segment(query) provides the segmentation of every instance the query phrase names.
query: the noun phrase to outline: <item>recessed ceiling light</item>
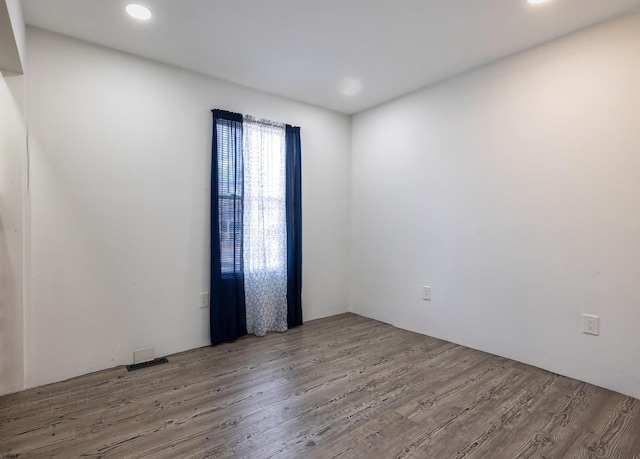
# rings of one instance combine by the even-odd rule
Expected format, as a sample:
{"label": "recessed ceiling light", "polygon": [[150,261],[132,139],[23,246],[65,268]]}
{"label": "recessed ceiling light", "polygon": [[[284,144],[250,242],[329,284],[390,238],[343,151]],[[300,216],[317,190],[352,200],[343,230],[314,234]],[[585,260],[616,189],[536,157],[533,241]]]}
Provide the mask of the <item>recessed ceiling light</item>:
{"label": "recessed ceiling light", "polygon": [[528,0],[526,1],[530,4],[538,4],[543,3],[549,0]]}
{"label": "recessed ceiling light", "polygon": [[126,6],[126,12],[132,17],[136,19],[142,20],[146,20],[150,19],[151,15],[151,11],[146,7],[142,5],[133,3]]}
{"label": "recessed ceiling light", "polygon": [[340,85],[340,91],[344,94],[349,96],[357,94],[361,91],[362,85],[360,81],[356,79],[350,78],[344,80]]}

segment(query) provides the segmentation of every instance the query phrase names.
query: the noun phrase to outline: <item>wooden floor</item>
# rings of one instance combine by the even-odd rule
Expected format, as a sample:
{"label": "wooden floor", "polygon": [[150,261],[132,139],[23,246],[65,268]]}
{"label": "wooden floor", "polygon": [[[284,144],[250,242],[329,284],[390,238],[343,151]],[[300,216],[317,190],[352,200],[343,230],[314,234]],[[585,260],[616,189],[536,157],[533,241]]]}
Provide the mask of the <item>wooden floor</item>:
{"label": "wooden floor", "polygon": [[119,367],[0,398],[0,458],[48,457],[257,458],[492,458],[640,458],[640,401],[597,387],[502,358],[396,328],[351,313],[314,321],[282,334],[272,333],[263,338],[246,337],[230,344],[198,349],[169,357],[170,363],[131,372]]}

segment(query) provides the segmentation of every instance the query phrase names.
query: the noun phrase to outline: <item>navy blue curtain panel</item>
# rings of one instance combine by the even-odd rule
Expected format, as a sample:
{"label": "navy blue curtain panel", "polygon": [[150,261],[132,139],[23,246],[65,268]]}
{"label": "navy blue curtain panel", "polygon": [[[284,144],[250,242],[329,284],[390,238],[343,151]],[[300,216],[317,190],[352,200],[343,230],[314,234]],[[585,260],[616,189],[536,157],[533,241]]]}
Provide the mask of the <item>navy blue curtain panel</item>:
{"label": "navy blue curtain panel", "polygon": [[212,344],[230,341],[247,334],[244,288],[243,257],[243,232],[242,228],[243,210],[243,140],[242,115],[221,110],[212,110],[213,116],[212,163],[211,172],[211,214],[210,331]]}
{"label": "navy blue curtain panel", "polygon": [[286,198],[287,250],[287,305],[288,309],[287,320],[289,328],[303,324],[301,299],[302,279],[302,217],[301,194],[301,151],[300,128],[286,125]]}

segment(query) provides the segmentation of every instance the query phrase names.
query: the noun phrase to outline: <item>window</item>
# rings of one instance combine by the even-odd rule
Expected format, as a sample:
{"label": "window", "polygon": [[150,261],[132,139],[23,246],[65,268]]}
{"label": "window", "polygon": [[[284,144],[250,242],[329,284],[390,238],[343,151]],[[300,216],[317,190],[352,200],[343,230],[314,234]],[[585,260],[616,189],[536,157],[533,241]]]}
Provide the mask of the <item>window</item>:
{"label": "window", "polygon": [[[265,271],[285,270],[287,253],[286,220],[285,125],[244,117],[241,132],[225,120],[216,124],[217,134],[221,146],[218,162],[218,172],[221,186],[218,198],[221,259],[221,273],[231,273],[240,268],[246,273]],[[244,249],[240,257],[235,247],[239,241],[243,241]],[[242,145],[242,155],[233,154],[238,145]]]}
{"label": "window", "polygon": [[244,181],[244,266],[245,274],[263,271],[286,271],[287,251],[286,216],[285,125],[245,117],[243,125]]}
{"label": "window", "polygon": [[217,194],[219,218],[220,255],[221,270],[223,274],[232,273],[242,269],[242,260],[241,253],[237,248],[242,239],[243,200],[242,145],[243,130],[237,120],[218,119],[215,126],[219,153],[217,163],[218,169],[218,190]]}
{"label": "window", "polygon": [[254,333],[261,336],[270,331],[283,331],[290,327],[302,324],[301,293],[301,253],[300,128],[220,110],[213,110],[214,122],[212,153],[211,260],[211,335],[213,344],[231,340],[246,333]]}

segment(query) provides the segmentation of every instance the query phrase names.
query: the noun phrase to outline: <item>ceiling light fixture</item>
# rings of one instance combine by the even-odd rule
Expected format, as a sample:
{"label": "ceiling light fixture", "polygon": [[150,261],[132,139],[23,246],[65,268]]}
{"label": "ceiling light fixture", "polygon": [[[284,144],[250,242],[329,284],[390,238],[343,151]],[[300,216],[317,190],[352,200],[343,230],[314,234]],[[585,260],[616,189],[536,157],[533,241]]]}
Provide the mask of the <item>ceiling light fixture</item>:
{"label": "ceiling light fixture", "polygon": [[538,4],[543,3],[549,0],[528,0],[526,1],[530,4]]}
{"label": "ceiling light fixture", "polygon": [[146,20],[150,19],[152,14],[149,8],[145,6],[138,4],[133,3],[127,5],[125,9],[128,14],[132,17],[139,20]]}
{"label": "ceiling light fixture", "polygon": [[362,85],[360,81],[356,79],[351,78],[343,81],[340,86],[340,89],[342,93],[348,96],[352,96],[357,94],[361,91]]}

